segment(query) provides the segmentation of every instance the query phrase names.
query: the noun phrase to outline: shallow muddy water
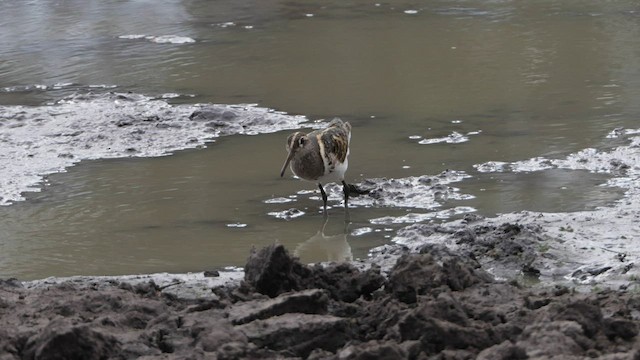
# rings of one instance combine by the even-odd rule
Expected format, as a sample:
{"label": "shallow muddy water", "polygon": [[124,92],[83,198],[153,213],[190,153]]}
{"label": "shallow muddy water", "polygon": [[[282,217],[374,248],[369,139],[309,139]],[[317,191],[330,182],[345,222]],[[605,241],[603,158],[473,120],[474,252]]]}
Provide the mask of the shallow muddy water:
{"label": "shallow muddy water", "polygon": [[[434,177],[448,169],[464,173],[465,177],[443,184],[453,188],[445,197],[427,192],[415,202],[384,202],[353,201],[348,227],[336,192],[326,226],[319,211],[321,204],[315,185],[277,176],[285,156],[284,142],[292,127],[271,134],[259,129],[252,135],[230,133],[202,146],[186,144],[171,156],[157,157],[161,152],[96,155],[79,155],[69,143],[50,141],[40,149],[82,161],[55,174],[29,168],[35,157],[26,154],[40,141],[28,137],[38,125],[10,116],[0,117],[0,140],[10,144],[0,162],[24,153],[23,167],[2,174],[2,198],[16,196],[9,191],[21,176],[47,175],[41,192],[25,192],[25,198],[0,207],[0,277],[31,279],[52,276],[194,271],[244,264],[250,247],[281,242],[307,262],[366,257],[368,249],[388,242],[408,214],[422,221],[438,221],[474,211],[483,215],[525,210],[557,212],[582,210],[610,204],[622,196],[618,189],[604,186],[609,175],[570,169],[492,173],[479,171],[476,165],[491,162],[515,162],[536,157],[561,158],[586,148],[608,149],[619,144],[606,136],[617,127],[635,127],[640,113],[640,75],[637,70],[640,7],[636,2],[562,1],[445,1],[399,2],[327,1],[317,5],[299,1],[132,1],[0,2],[0,114],[18,114],[17,105],[29,106],[37,114],[58,105],[63,98],[79,114],[89,105],[93,116],[101,117],[101,105],[77,97],[91,92],[114,102],[108,92],[133,93],[160,98],[162,106],[153,105],[151,116],[163,115],[168,103],[189,114],[194,103],[250,104],[307,117],[302,129],[318,126],[313,121],[339,116],[352,123],[353,130],[348,181],[364,185],[371,179],[396,179],[407,188],[420,176]],[[58,130],[60,137],[74,137],[77,131]],[[15,125],[25,130],[16,141]],[[115,121],[106,113],[104,123]]]}

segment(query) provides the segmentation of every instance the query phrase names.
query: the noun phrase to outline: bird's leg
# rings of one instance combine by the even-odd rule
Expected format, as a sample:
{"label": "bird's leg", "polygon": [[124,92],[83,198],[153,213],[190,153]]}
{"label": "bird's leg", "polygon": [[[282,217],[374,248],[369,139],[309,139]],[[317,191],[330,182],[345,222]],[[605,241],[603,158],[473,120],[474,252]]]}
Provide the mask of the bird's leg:
{"label": "bird's leg", "polygon": [[323,188],[322,184],[318,182],[318,186],[321,192],[321,194],[323,201],[323,205],[324,213],[326,216],[327,212],[327,195]]}
{"label": "bird's leg", "polygon": [[350,216],[348,206],[348,201],[350,192],[350,188],[348,184],[343,180],[342,180],[344,196],[345,210],[345,226],[347,226],[350,221]]}
{"label": "bird's leg", "polygon": [[350,193],[350,187],[343,179],[342,182],[343,186],[344,198],[345,208],[348,208],[348,201]]}

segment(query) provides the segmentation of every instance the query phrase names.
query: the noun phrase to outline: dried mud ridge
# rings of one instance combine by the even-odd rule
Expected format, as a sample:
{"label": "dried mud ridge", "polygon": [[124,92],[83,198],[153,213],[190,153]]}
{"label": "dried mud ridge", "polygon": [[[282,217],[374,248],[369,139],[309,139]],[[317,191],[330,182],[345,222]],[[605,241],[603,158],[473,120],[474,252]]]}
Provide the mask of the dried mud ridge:
{"label": "dried mud ridge", "polygon": [[640,297],[631,292],[608,290],[579,294],[564,286],[533,290],[520,287],[515,283],[495,282],[472,257],[456,255],[443,246],[428,245],[419,252],[403,254],[385,277],[377,266],[362,271],[347,263],[324,266],[305,266],[290,256],[281,245],[273,245],[251,254],[245,269],[245,279],[240,285],[214,288],[209,296],[187,299],[165,291],[153,283],[134,285],[123,283],[82,287],[66,283],[28,290],[15,280],[0,280],[0,359],[118,359],[141,358],[188,359],[473,359],[580,359],[584,358],[621,359],[640,358],[638,335]]}

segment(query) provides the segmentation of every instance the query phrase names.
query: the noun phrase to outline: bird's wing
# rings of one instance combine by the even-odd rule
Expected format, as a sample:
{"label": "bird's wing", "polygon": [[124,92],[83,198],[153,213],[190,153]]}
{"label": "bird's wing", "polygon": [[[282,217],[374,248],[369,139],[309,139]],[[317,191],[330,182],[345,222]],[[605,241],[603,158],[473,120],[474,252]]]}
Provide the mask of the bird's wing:
{"label": "bird's wing", "polygon": [[330,126],[322,132],[320,139],[324,145],[325,155],[335,164],[336,160],[341,163],[344,163],[348,153],[350,130],[350,126]]}

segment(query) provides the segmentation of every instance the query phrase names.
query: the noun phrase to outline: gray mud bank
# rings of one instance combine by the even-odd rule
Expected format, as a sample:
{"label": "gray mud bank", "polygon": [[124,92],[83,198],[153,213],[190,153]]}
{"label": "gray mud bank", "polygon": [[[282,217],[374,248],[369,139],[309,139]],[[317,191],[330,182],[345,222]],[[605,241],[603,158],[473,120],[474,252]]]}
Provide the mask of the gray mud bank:
{"label": "gray mud bank", "polygon": [[[13,280],[0,281],[0,359],[118,359],[141,358],[186,359],[406,359],[580,359],[584,358],[627,359],[640,357],[640,344],[638,340],[640,299],[630,287],[583,292],[564,286],[526,287],[516,280],[499,281],[485,270],[488,256],[514,267],[513,276],[527,270],[534,277],[541,273],[536,267],[536,253],[531,254],[524,240],[536,241],[526,225],[504,224],[481,232],[472,226],[454,235],[461,244],[477,243],[476,251],[453,251],[444,245],[428,244],[410,251],[407,247],[386,248],[365,266],[349,263],[307,266],[297,261],[280,245],[272,245],[250,255],[243,278],[223,285],[208,286],[198,283],[199,294],[176,289],[177,283],[89,280],[82,281],[23,283]],[[414,226],[413,231],[429,231]]]}

